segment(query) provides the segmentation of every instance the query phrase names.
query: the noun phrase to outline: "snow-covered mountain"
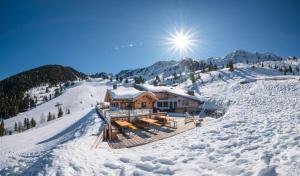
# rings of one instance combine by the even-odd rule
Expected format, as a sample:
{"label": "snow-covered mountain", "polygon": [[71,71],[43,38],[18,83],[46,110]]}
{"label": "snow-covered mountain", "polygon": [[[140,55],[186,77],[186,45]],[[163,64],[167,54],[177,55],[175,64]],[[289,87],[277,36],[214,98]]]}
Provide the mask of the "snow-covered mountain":
{"label": "snow-covered mountain", "polygon": [[209,63],[216,64],[219,66],[226,64],[231,60],[232,61],[235,63],[255,63],[265,61],[280,61],[286,59],[283,57],[281,57],[269,52],[250,52],[242,50],[237,50],[228,54],[224,57],[220,58],[216,58],[212,57],[205,60],[203,61],[205,62],[209,64]]}
{"label": "snow-covered mountain", "polygon": [[177,61],[171,60],[173,61],[159,61],[150,66],[142,68],[127,70],[120,71],[117,75],[120,77],[138,77],[140,76],[147,80],[151,79],[158,75],[162,75],[163,77],[167,77],[175,73],[180,73],[189,72],[192,70],[199,70],[203,64],[207,65],[211,64],[215,64],[220,67],[226,65],[229,61],[233,61],[235,63],[255,63],[265,61],[278,61],[285,60],[288,58],[281,57],[271,53],[267,52],[250,52],[242,50],[237,50],[230,53],[223,57],[218,58],[212,57],[202,60],[197,60],[188,58]]}

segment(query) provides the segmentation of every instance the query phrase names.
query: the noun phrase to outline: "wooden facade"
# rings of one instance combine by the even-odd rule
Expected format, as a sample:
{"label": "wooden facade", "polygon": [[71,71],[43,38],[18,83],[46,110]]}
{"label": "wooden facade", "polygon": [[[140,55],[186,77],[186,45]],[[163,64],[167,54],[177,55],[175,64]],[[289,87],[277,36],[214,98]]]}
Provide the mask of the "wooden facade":
{"label": "wooden facade", "polygon": [[[153,92],[149,91],[140,91],[140,93],[125,97],[123,96],[118,96],[112,97],[112,93],[111,90],[108,90],[105,97],[105,102],[109,102],[111,108],[124,109],[152,109],[162,111],[181,113],[188,112],[192,114],[198,114],[200,111],[200,107],[203,103],[195,97],[187,96],[182,95],[166,91],[160,91],[162,92],[157,91]],[[134,90],[129,90],[132,91]]]}
{"label": "wooden facade", "polygon": [[158,100],[155,104],[155,108],[162,111],[169,111],[173,112],[180,113],[188,112],[192,114],[196,114],[199,113],[200,109],[199,107],[202,103],[201,101],[194,99],[185,97],[175,94],[168,92],[154,92],[154,93],[158,99]]}
{"label": "wooden facade", "polygon": [[154,104],[157,100],[157,99],[154,94],[153,94],[150,92],[143,92],[139,95],[135,97],[123,98],[113,98],[109,92],[109,90],[106,94],[104,101],[106,102],[110,102],[110,103],[111,108],[126,109],[153,109]]}

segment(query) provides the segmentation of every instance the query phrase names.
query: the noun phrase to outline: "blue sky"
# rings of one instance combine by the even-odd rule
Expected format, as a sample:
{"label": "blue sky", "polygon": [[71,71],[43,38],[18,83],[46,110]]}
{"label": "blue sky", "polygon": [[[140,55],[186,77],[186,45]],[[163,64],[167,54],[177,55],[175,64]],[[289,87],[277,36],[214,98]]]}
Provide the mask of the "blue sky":
{"label": "blue sky", "polygon": [[2,0],[0,4],[0,80],[22,71],[45,64],[60,64],[73,67],[78,70],[89,74],[102,71],[116,73],[121,70],[146,66],[159,60],[180,59],[182,54],[169,52],[169,46],[165,44],[165,39],[175,28],[180,29],[191,30],[196,33],[195,39],[199,41],[197,47],[193,47],[193,52],[185,53],[184,56],[202,59],[213,56],[218,57],[223,56],[232,51],[238,49],[253,51],[269,51],[279,55],[286,56],[291,55],[300,56],[300,1],[284,0],[280,1],[272,0],[239,0],[233,1],[227,0],[191,1],[187,0],[183,1],[154,0],[145,1],[141,0],[135,1],[116,1],[50,0],[34,0],[30,1]]}

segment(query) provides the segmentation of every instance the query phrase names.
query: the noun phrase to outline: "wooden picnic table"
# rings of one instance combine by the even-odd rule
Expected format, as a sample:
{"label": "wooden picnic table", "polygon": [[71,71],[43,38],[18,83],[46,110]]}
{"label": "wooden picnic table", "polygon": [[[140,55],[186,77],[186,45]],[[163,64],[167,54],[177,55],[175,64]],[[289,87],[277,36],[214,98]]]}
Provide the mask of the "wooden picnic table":
{"label": "wooden picnic table", "polygon": [[140,120],[150,124],[155,123],[159,122],[157,121],[159,120],[156,120],[148,118],[141,118]]}
{"label": "wooden picnic table", "polygon": [[166,121],[166,122],[169,121],[174,121],[174,119],[170,117],[164,116],[155,116],[155,118]]}
{"label": "wooden picnic table", "polygon": [[124,132],[124,128],[128,128],[132,130],[137,130],[138,128],[134,126],[134,125],[127,121],[123,120],[115,120],[114,122],[119,126],[121,127],[122,132]]}
{"label": "wooden picnic table", "polygon": [[155,118],[160,120],[167,124],[169,124],[169,127],[171,127],[171,122],[173,122],[173,128],[177,128],[177,121],[174,120],[174,118],[165,116],[155,116]]}
{"label": "wooden picnic table", "polygon": [[142,118],[139,120],[148,123],[146,124],[153,125],[159,127],[161,127],[161,124],[158,123],[158,120],[156,120],[148,118]]}

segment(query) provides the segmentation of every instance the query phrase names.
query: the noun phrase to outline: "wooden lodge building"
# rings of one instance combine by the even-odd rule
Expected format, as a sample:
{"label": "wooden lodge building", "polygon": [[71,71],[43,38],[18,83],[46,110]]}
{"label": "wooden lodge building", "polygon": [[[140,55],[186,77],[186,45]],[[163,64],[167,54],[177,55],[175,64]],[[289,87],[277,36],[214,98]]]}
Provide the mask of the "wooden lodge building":
{"label": "wooden lodge building", "polygon": [[155,95],[151,92],[147,91],[141,91],[136,89],[132,87],[124,88],[126,87],[120,87],[115,89],[109,90],[107,90],[106,95],[104,101],[110,103],[110,108],[113,109],[124,109],[128,110],[133,109],[153,109],[154,105],[154,103],[158,100]]}
{"label": "wooden lodge building", "polygon": [[161,86],[157,86],[149,85],[143,84],[145,85],[135,85],[136,88],[140,90],[149,91],[155,94],[158,99],[158,101],[156,101],[153,108],[162,111],[181,113],[188,112],[191,114],[198,114],[200,111],[201,107],[204,102],[204,100],[194,95],[194,92],[185,90],[177,87]]}
{"label": "wooden lodge building", "polygon": [[157,86],[147,85],[136,85],[133,87],[120,87],[111,90],[107,90],[107,92],[104,101],[109,102],[111,110],[118,109],[153,109],[153,111],[157,111],[172,112],[181,113],[188,112],[192,114],[197,114],[200,112],[201,106],[204,102],[204,100],[202,100],[191,92],[187,92],[181,88],[164,86]]}

